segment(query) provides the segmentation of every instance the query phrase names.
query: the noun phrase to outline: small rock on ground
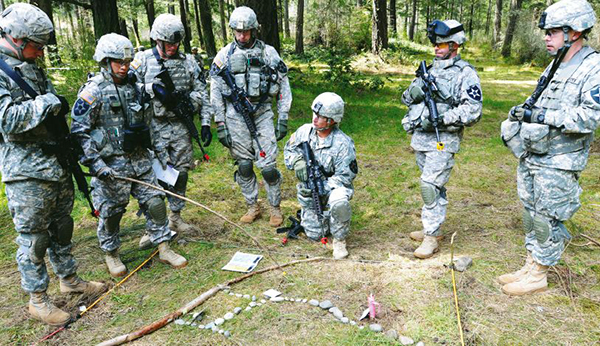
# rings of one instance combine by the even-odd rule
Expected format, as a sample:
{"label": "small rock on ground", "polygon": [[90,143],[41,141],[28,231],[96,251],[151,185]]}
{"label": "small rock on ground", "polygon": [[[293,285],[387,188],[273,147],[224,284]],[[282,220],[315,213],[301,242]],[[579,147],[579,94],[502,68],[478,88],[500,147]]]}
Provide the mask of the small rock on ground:
{"label": "small rock on ground", "polygon": [[392,329],[390,329],[385,333],[388,338],[394,340],[396,340],[398,338],[398,334],[396,330]]}
{"label": "small rock on ground", "polygon": [[237,307],[234,309],[234,313],[237,314],[239,314],[242,310],[242,308],[241,307]]}
{"label": "small rock on ground", "polygon": [[454,269],[460,272],[463,272],[469,268],[472,264],[473,260],[469,257],[464,256],[466,257],[461,257],[455,260],[454,263]]}
{"label": "small rock on ground", "polygon": [[322,309],[328,309],[334,306],[333,305],[329,300],[324,300],[326,301],[322,301],[319,305]]}
{"label": "small rock on ground", "polygon": [[234,314],[231,312],[229,312],[225,314],[224,317],[225,320],[230,320],[234,318]]}
{"label": "small rock on ground", "polygon": [[405,336],[400,336],[399,340],[402,345],[412,345],[414,344],[414,340],[412,338]]}
{"label": "small rock on ground", "polygon": [[231,335],[230,331],[225,331],[224,334],[225,337],[230,337]]}
{"label": "small rock on ground", "polygon": [[312,299],[308,301],[309,304],[313,306],[319,306],[319,301],[314,299]]}
{"label": "small rock on ground", "polygon": [[284,298],[282,297],[273,297],[269,300],[275,302],[280,302],[284,301]]}
{"label": "small rock on ground", "polygon": [[417,343],[416,346],[425,346],[424,342],[421,341]]}
{"label": "small rock on ground", "polygon": [[174,323],[177,325],[184,325],[185,323],[185,321],[181,319],[176,319]]}
{"label": "small rock on ground", "polygon": [[370,328],[371,331],[377,332],[381,332],[383,329],[381,325],[377,324],[370,324],[369,328]]}
{"label": "small rock on ground", "polygon": [[341,319],[343,316],[344,318],[343,314],[340,309],[336,307],[333,307],[329,309],[329,312],[333,314],[333,316],[337,318],[337,319]]}
{"label": "small rock on ground", "polygon": [[342,317],[340,320],[341,322],[345,324],[349,323],[349,319],[346,317]]}
{"label": "small rock on ground", "polygon": [[226,321],[222,318],[219,318],[215,320],[214,324],[218,326],[224,323]]}

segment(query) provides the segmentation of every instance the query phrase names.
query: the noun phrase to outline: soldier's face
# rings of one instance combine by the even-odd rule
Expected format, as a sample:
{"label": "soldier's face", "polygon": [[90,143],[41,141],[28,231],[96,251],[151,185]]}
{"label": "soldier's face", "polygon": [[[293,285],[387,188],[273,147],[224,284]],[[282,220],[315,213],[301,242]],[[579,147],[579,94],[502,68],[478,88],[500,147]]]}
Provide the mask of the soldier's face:
{"label": "soldier's face", "polygon": [[234,32],[235,38],[238,43],[243,46],[247,46],[250,43],[251,39],[251,30],[234,30]]}
{"label": "soldier's face", "polygon": [[122,60],[110,60],[110,64],[112,71],[113,75],[117,77],[117,82],[124,81],[127,76],[127,72],[128,72],[131,61],[132,60],[126,59]]}
{"label": "soldier's face", "polygon": [[[564,39],[563,30],[560,28],[550,29],[546,30],[545,35],[545,42],[547,51],[552,55],[556,55],[559,49],[564,46]],[[574,41],[578,39],[581,35],[581,33],[569,29],[568,36],[570,41]]]}
{"label": "soldier's face", "polygon": [[447,42],[443,42],[445,43],[436,43],[434,46],[434,51],[436,58],[444,58],[449,55],[450,51],[449,43]]}
{"label": "soldier's face", "polygon": [[319,129],[324,129],[330,126],[333,122],[331,119],[324,117],[320,116],[313,112],[313,124],[314,128]]}
{"label": "soldier's face", "polygon": [[25,61],[31,62],[35,61],[38,58],[40,58],[44,56],[44,45],[31,41],[27,42],[27,43],[23,49],[22,54]]}
{"label": "soldier's face", "polygon": [[166,55],[170,57],[176,54],[179,46],[179,42],[175,43],[165,42],[163,44]]}

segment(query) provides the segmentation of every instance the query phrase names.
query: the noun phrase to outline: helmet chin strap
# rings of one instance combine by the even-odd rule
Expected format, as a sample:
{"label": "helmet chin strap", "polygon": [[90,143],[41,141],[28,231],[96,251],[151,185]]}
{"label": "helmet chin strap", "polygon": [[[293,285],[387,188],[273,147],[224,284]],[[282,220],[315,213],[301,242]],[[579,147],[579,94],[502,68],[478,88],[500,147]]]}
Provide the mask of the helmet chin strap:
{"label": "helmet chin strap", "polygon": [[160,40],[157,40],[157,45],[160,51],[164,57],[170,58],[176,55],[177,53],[176,51],[176,53],[172,55],[168,55],[164,46],[164,41]]}
{"label": "helmet chin strap", "polygon": [[3,37],[4,37],[6,41],[15,53],[16,53],[19,60],[24,60],[23,54],[22,53],[24,48],[27,43],[27,41],[23,39],[19,40],[17,40],[17,42],[21,41],[21,45],[18,45],[14,42],[12,37],[8,35],[4,34],[3,33]]}
{"label": "helmet chin strap", "polygon": [[[116,74],[113,70],[110,61],[111,63],[111,59],[107,57],[106,61],[108,73],[110,74],[110,76],[118,80],[119,80],[119,83],[117,84],[123,84],[126,80],[127,79],[127,75],[124,77],[122,77]],[[114,79],[113,80],[114,83]]]}
{"label": "helmet chin strap", "polygon": [[[321,132],[326,131],[330,129],[334,126],[333,121],[333,120],[329,118],[325,118],[327,119],[327,125],[324,127],[317,127],[313,125],[316,131]],[[313,116],[317,116],[319,115],[315,115]]]}

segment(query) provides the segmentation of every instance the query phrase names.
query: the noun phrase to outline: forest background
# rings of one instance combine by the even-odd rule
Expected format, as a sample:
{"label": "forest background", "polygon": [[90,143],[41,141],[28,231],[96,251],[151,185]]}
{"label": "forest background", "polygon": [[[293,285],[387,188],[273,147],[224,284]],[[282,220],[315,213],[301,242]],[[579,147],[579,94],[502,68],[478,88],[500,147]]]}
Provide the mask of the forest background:
{"label": "forest background", "polygon": [[[129,37],[136,46],[150,47],[149,30],[156,15],[169,12],[181,16],[187,33],[181,49],[188,53],[194,45],[200,47],[207,68],[218,49],[234,39],[227,25],[229,15],[238,4],[254,7],[261,24],[260,37],[277,49],[289,67],[294,101],[290,115],[291,132],[310,119],[310,103],[322,91],[335,91],[346,100],[346,115],[340,127],[355,140],[360,172],[356,180],[348,260],[319,262],[290,268],[285,276],[276,270],[232,287],[233,291],[258,296],[268,288],[276,288],[292,298],[329,299],[354,321],[366,306],[368,294],[374,293],[382,308],[376,323],[425,344],[459,345],[449,269],[449,236],[443,241],[441,253],[426,261],[415,261],[411,255],[416,246],[406,235],[420,226],[419,173],[409,146],[410,138],[401,129],[400,120],[407,110],[400,102],[400,94],[409,84],[419,61],[432,59],[432,50],[424,31],[432,19],[458,19],[464,26],[469,39],[460,54],[475,66],[482,81],[484,108],[482,121],[467,130],[448,188],[450,203],[444,233],[457,232],[455,255],[473,257],[474,266],[458,276],[458,293],[466,342],[471,345],[593,345],[600,340],[600,248],[587,238],[600,239],[600,216],[599,146],[593,146],[588,167],[579,180],[583,188],[582,208],[567,225],[574,238],[559,264],[550,273],[550,291],[521,299],[503,296],[494,278],[520,267],[524,260],[521,206],[516,194],[516,161],[501,142],[498,126],[512,106],[521,103],[530,95],[543,68],[549,61],[537,23],[541,13],[552,1],[512,0],[244,0],[33,0],[54,20],[57,42],[48,46],[45,64],[58,91],[74,103],[79,88],[90,73],[99,69],[92,57],[96,40],[105,33],[117,32]],[[179,235],[174,247],[191,261],[188,267],[175,271],[153,260],[83,318],[48,342],[53,345],[93,344],[136,329],[170,313],[213,286],[239,275],[219,270],[237,250],[265,254],[242,233],[207,212],[189,205],[183,215],[201,228],[197,233]],[[337,322],[329,313],[306,306],[269,304],[242,314],[223,326],[233,334],[231,338],[187,326],[171,325],[136,342],[141,345],[169,344],[318,345],[391,345],[399,342],[384,335]],[[30,344],[55,330],[27,317],[27,295],[21,290],[15,262],[15,233],[2,188],[0,198],[0,344]],[[188,196],[236,221],[246,206],[231,176],[235,168],[225,149],[215,140],[208,150],[212,162],[200,164],[191,174]],[[86,202],[78,193],[73,214],[76,226],[74,252],[83,278],[115,282],[106,272],[95,234],[96,220],[88,215]],[[331,256],[330,252],[306,240],[292,241],[285,247],[264,218],[247,228],[280,263],[304,257]],[[122,258],[131,271],[153,252],[137,250],[137,243],[144,230],[144,221],[136,216],[137,204],[131,203],[122,222]],[[205,323],[247,303],[243,298],[219,294],[204,304]],[[50,294],[57,305],[74,314],[80,305],[90,303],[90,297],[60,295],[55,275],[51,274]],[[296,213],[294,172],[284,171],[282,208],[286,216]],[[595,48],[600,47],[600,34],[595,27],[588,42]],[[16,1],[0,0],[1,10]],[[274,264],[267,255],[260,267]],[[590,1],[597,11],[600,1]]]}

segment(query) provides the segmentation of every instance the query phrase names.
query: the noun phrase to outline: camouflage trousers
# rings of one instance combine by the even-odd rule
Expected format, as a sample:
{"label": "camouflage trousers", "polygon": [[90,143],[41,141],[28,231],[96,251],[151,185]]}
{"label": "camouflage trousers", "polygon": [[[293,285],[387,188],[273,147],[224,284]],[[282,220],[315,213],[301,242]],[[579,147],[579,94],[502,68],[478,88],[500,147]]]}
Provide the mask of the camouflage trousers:
{"label": "camouflage trousers", "polygon": [[[193,162],[193,143],[188,130],[182,122],[175,119],[165,120],[167,118],[153,119],[154,145],[158,157],[164,156],[169,164],[171,164],[176,170],[180,172],[180,178],[174,186],[169,186],[163,185],[166,189],[179,195],[185,196],[187,187],[187,172],[192,168]],[[185,201],[173,196],[167,195],[169,209],[174,212],[179,212],[185,207]]]}
{"label": "camouflage trousers", "polygon": [[[154,245],[170,240],[172,237],[166,218],[164,224],[156,224],[151,217],[147,209],[147,202],[154,197],[158,197],[164,200],[164,194],[154,189],[139,184],[117,179],[106,182],[96,178],[92,178],[91,185],[93,187],[92,194],[94,205],[100,213],[100,217],[97,229],[97,234],[100,246],[103,251],[109,252],[118,249],[121,244],[119,236],[120,227],[117,227],[116,232],[111,232],[107,229],[106,224],[109,218],[122,215],[126,210],[131,195],[138,200],[139,207],[143,212],[146,219],[146,227],[151,240]],[[139,176],[131,177],[138,180],[155,185],[157,185],[157,181],[153,171],[150,170]]]}
{"label": "camouflage trousers", "polygon": [[64,278],[76,273],[77,264],[75,259],[71,253],[72,245],[71,241],[73,233],[73,220],[70,215],[73,208],[73,200],[74,196],[72,179],[70,175],[56,182],[32,179],[10,182],[6,182],[5,187],[9,210],[16,230],[19,234],[16,241],[19,246],[16,255],[16,259],[21,276],[21,286],[27,292],[41,292],[46,291],[49,281],[44,255],[47,253],[54,271],[59,278]]}
{"label": "camouflage trousers", "polygon": [[526,233],[525,246],[539,264],[550,266],[557,264],[565,247],[565,242],[572,238],[563,223],[574,215],[581,205],[579,199],[582,190],[578,183],[578,172],[562,170],[538,166],[521,159],[517,171],[517,187],[519,196],[524,207],[523,215],[524,227]]}
{"label": "camouflage trousers", "polygon": [[[323,224],[321,225],[314,207],[313,202],[311,197],[304,197],[298,193],[297,196],[301,209],[301,224],[308,238],[319,241],[322,237],[331,234],[332,237],[339,240],[344,240],[348,235],[350,228],[350,221],[342,222],[333,217],[330,212],[331,206],[342,201],[350,201],[353,195],[353,190],[341,187],[332,190],[329,195],[321,199],[324,211]],[[303,188],[305,183],[298,183],[297,188]]]}
{"label": "camouflage trousers", "polygon": [[440,228],[445,220],[448,202],[446,192],[445,185],[449,180],[451,172],[455,162],[453,153],[442,151],[425,151],[427,152],[416,151],[416,162],[421,172],[421,184],[426,183],[435,186],[435,200],[430,205],[423,204],[421,216],[424,234],[428,236],[438,236],[442,234]]}
{"label": "camouflage trousers", "polygon": [[[227,127],[231,135],[232,141],[232,146],[230,150],[233,159],[237,161],[244,160],[253,161],[257,168],[262,169],[271,166],[276,166],[276,159],[278,154],[278,150],[273,121],[274,115],[271,109],[269,109],[254,118],[258,135],[258,140],[266,155],[264,158],[260,156],[258,146],[252,138],[242,117],[238,113],[231,114],[227,113]],[[257,178],[253,171],[251,178],[245,178],[236,173],[236,181],[240,187],[247,204],[251,205],[257,202],[259,190]],[[281,187],[282,179],[280,174],[279,180],[273,184],[269,184],[264,180],[264,184],[267,194],[268,201],[271,206],[279,206],[281,201]]]}

